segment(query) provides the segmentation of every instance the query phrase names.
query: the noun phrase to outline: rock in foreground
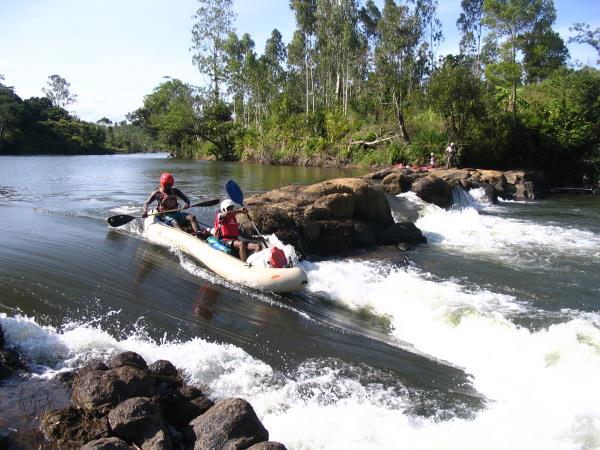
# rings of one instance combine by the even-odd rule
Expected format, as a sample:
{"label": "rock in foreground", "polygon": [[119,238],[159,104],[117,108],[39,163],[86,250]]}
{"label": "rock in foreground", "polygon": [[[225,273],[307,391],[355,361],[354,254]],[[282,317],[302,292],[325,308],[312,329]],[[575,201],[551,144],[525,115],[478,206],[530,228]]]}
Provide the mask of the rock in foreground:
{"label": "rock in foreground", "polygon": [[247,448],[285,450],[284,444],[268,441],[269,434],[260,421],[249,403],[239,398],[222,400],[215,405],[199,388],[186,385],[180,372],[168,361],[158,361],[148,366],[141,356],[130,351],[115,356],[107,365],[95,362],[79,370],[73,378],[73,406],[43,414],[41,427],[52,448],[102,450],[138,449],[147,450],[220,449],[225,448],[243,450]]}
{"label": "rock in foreground", "polygon": [[[366,180],[354,178],[342,178],[323,182],[308,186],[292,185],[248,198],[245,203],[251,208],[251,217],[263,234],[275,233],[283,242],[294,245],[306,254],[319,255],[332,255],[346,250],[374,245],[386,245],[403,243],[410,244],[424,243],[425,239],[413,223],[404,224],[409,232],[403,234],[394,222],[388,202],[384,193]],[[254,235],[254,230],[249,220],[241,214],[238,218],[244,232]]]}

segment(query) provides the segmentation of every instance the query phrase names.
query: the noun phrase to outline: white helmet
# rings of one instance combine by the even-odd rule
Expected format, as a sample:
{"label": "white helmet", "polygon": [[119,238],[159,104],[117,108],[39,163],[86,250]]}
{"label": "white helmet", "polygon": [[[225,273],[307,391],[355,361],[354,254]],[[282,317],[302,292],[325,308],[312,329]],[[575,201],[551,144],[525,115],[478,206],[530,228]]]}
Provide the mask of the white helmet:
{"label": "white helmet", "polygon": [[220,207],[220,209],[222,213],[226,213],[228,208],[232,206],[235,206],[235,204],[231,199],[227,199],[223,201],[222,200]]}

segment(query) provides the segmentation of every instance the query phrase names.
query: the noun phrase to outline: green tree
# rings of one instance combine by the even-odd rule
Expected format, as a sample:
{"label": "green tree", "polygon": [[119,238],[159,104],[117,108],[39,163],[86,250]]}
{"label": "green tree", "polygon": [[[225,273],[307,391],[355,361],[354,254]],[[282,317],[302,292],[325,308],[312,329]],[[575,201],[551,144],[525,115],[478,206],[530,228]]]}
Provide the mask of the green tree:
{"label": "green tree", "polygon": [[530,83],[539,82],[549,77],[551,73],[564,66],[569,54],[568,50],[559,34],[554,31],[544,23],[538,23],[531,32],[524,35],[521,44],[521,48],[523,52],[523,67],[525,71],[527,80]]}
{"label": "green tree", "polygon": [[445,59],[443,65],[432,74],[428,87],[430,101],[435,110],[444,118],[447,132],[452,141],[464,141],[470,123],[482,118],[485,112],[482,102],[482,82],[471,70],[469,60],[462,56],[455,57],[449,54]]}
{"label": "green tree", "polygon": [[43,88],[42,90],[46,97],[51,101],[54,106],[65,108],[71,104],[75,103],[77,100],[77,95],[70,92],[70,83],[66,81],[66,79],[56,74],[48,77],[47,88]]}
{"label": "green tree", "polygon": [[232,0],[199,0],[200,6],[194,17],[196,21],[192,30],[192,48],[196,50],[193,60],[198,66],[200,73],[207,75],[212,86],[213,99],[218,102],[220,98],[220,85],[226,78],[226,60],[225,43],[232,30],[232,24],[235,17],[232,7]]}
{"label": "green tree", "polygon": [[13,88],[4,85],[0,82],[0,154],[14,148],[22,133],[20,125],[21,125],[23,110],[22,99],[14,92]]}
{"label": "green tree", "polygon": [[416,55],[422,35],[420,18],[405,5],[397,5],[394,0],[386,0],[381,18],[378,23],[378,30],[379,40],[375,49],[376,78],[378,83],[378,91],[383,104],[392,105],[401,136],[407,142],[411,142],[405,121],[405,110],[407,106],[409,92],[418,85],[422,72],[419,68]]}
{"label": "green tree", "polygon": [[174,152],[178,155],[183,155],[193,143],[196,135],[194,130],[196,123],[195,111],[196,107],[196,100],[193,87],[177,79],[173,79],[162,83],[150,94],[145,97],[143,107],[135,111],[131,116],[133,123],[143,127],[167,149]]}
{"label": "green tree", "polygon": [[488,75],[493,74],[496,80],[504,80],[505,85],[510,86],[509,107],[515,118],[517,109],[517,87],[520,82],[522,74],[522,67],[517,58],[522,43],[526,35],[534,36],[533,31],[541,24],[546,29],[552,25],[557,17],[552,0],[484,0],[484,24],[489,27],[494,36],[499,40],[503,40],[500,53],[501,62],[490,68]]}
{"label": "green tree", "polygon": [[300,53],[302,57],[305,80],[305,100],[306,104],[305,113],[309,114],[310,105],[312,99],[312,112],[315,113],[315,96],[314,63],[313,56],[315,45],[316,21],[317,0],[290,0],[290,7],[294,12],[297,25],[297,30],[292,41],[292,47],[289,51],[294,59],[294,63],[298,65]]}
{"label": "green tree", "polygon": [[462,54],[475,56],[475,70],[476,74],[481,74],[481,51],[483,26],[482,22],[483,18],[483,0],[461,0],[462,11],[456,23],[458,28],[461,33],[461,39],[459,45],[461,53]]}
{"label": "green tree", "polygon": [[569,30],[576,33],[576,35],[569,38],[569,43],[587,44],[593,47],[596,51],[598,55],[597,64],[600,64],[600,28],[596,28],[595,30],[591,30],[590,25],[585,23],[575,23]]}

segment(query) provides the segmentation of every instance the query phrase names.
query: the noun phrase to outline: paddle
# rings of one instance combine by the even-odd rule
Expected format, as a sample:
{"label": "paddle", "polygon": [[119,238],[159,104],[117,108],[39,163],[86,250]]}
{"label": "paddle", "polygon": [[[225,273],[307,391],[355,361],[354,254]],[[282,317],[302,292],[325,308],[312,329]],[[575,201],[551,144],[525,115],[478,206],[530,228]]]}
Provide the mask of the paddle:
{"label": "paddle", "polygon": [[[226,190],[231,199],[236,203],[243,207],[244,196],[240,188],[235,181],[229,180],[226,184]],[[269,246],[266,240],[262,235],[256,226],[256,225],[249,215],[247,215],[251,222],[256,232],[266,246],[269,247]]]}
{"label": "paddle", "polygon": [[[110,226],[115,227],[119,227],[139,218],[143,218],[141,216],[137,216],[124,215],[122,214],[109,217],[107,220]],[[210,200],[201,202],[191,205],[187,208],[181,208],[159,212],[148,214],[150,216],[175,212],[194,207],[207,207],[217,205],[220,201],[219,199]]]}

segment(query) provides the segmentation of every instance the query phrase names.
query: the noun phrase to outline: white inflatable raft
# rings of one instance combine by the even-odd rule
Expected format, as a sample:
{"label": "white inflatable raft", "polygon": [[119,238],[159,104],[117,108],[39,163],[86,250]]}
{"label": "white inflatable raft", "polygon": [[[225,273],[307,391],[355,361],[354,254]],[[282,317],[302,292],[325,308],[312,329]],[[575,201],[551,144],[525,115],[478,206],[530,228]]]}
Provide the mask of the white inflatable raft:
{"label": "white inflatable raft", "polygon": [[296,291],[302,289],[307,282],[306,274],[301,267],[283,268],[272,268],[256,267],[245,263],[237,258],[210,246],[207,242],[182,231],[169,226],[163,223],[154,216],[150,216],[144,220],[145,235],[152,241],[162,245],[172,246],[192,256],[209,269],[227,280],[263,290],[281,293]]}

